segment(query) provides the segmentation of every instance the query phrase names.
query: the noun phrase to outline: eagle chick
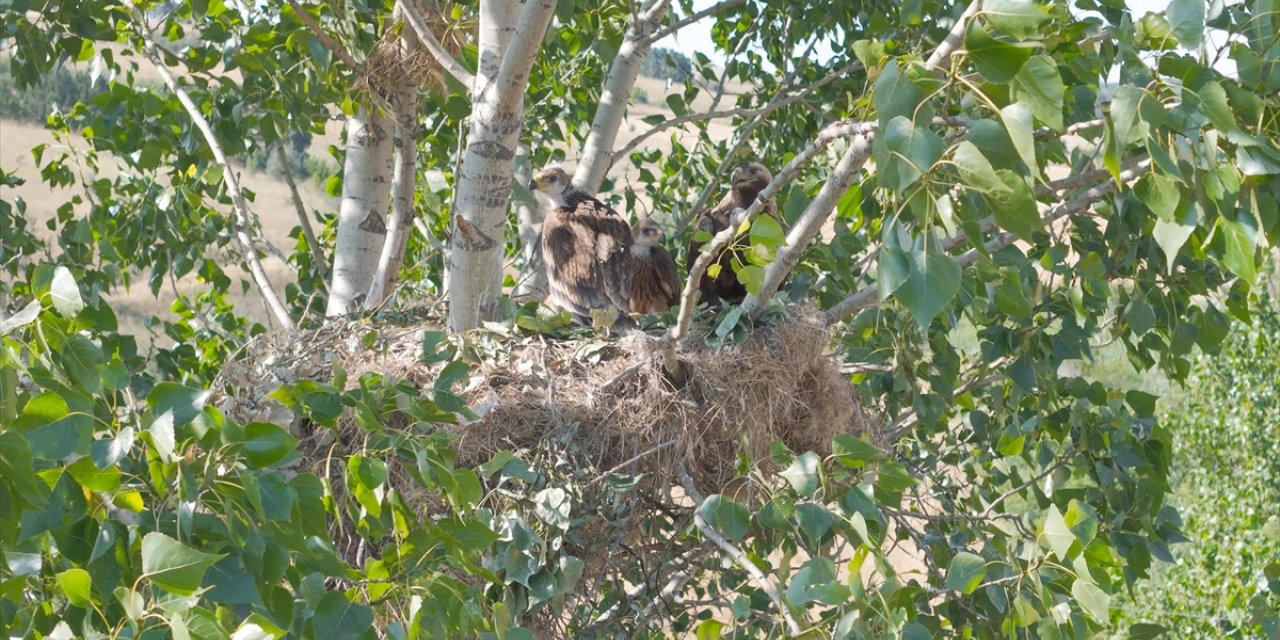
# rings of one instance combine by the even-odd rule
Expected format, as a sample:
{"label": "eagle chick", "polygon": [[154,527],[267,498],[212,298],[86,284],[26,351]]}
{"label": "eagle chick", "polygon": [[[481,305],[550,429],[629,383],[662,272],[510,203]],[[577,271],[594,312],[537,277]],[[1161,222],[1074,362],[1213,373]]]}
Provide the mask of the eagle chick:
{"label": "eagle chick", "polygon": [[644,218],[637,221],[632,230],[634,242],[631,248],[632,272],[632,283],[630,299],[630,312],[642,314],[661,313],[666,311],[677,303],[681,291],[675,261],[663,246],[664,234],[660,226],[650,218]]}
{"label": "eagle chick", "polygon": [[[760,162],[741,162],[734,167],[731,176],[731,189],[716,206],[699,213],[695,223],[695,237],[689,243],[688,268],[692,268],[706,242],[696,239],[705,232],[713,236],[730,226],[734,211],[740,209],[745,210],[752,206],[760,193],[773,179],[771,172]],[[711,275],[714,270],[709,268],[698,283],[703,300],[712,306],[719,306],[723,301],[733,304],[739,304],[745,299],[747,292],[745,285],[739,282],[733,267],[735,261],[740,264],[745,261],[744,248],[732,246],[723,251],[712,265],[719,265],[718,273]],[[774,203],[771,199],[764,207],[764,213],[778,219]]]}
{"label": "eagle chick", "polygon": [[552,207],[543,224],[540,241],[549,283],[548,306],[569,312],[578,324],[591,325],[591,310],[617,310],[616,327],[624,329],[635,328],[635,322],[626,314],[631,306],[630,252],[633,242],[630,228],[619,214],[598,200],[573,186],[567,173],[559,167],[551,167],[538,172],[529,183],[529,189],[550,201]]}

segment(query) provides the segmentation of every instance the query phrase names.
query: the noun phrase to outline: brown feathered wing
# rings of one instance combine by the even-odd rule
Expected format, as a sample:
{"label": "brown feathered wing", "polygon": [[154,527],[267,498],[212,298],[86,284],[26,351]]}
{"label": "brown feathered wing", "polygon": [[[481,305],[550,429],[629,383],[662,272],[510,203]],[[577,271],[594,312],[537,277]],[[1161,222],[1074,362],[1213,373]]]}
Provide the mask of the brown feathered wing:
{"label": "brown feathered wing", "polygon": [[619,310],[618,327],[635,326],[625,312],[630,308],[630,281],[629,254],[632,243],[631,230],[623,219],[595,198],[576,193],[566,195],[566,205],[552,210],[543,225],[541,245],[549,282],[548,305],[570,312],[576,321],[583,324],[591,324],[590,310],[614,307]]}
{"label": "brown feathered wing", "polygon": [[644,251],[632,251],[632,284],[630,304],[631,312],[644,314],[664,312],[676,304],[679,298],[680,286],[675,261],[662,246],[653,246]]}

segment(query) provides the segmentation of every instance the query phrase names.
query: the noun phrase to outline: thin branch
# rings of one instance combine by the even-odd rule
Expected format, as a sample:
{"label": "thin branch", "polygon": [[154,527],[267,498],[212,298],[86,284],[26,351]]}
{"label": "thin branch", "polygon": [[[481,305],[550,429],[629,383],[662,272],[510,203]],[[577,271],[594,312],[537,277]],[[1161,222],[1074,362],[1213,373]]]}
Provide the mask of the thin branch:
{"label": "thin branch", "polygon": [[702,516],[700,509],[705,499],[697,490],[691,478],[684,469],[680,468],[678,472],[682,486],[695,503],[694,514],[694,523],[706,538],[727,554],[740,566],[749,573],[761,589],[771,600],[782,616],[790,634],[797,637],[803,635],[803,630],[792,615],[776,584],[757,567],[743,551],[712,528]]}
{"label": "thin branch", "polygon": [[282,143],[277,143],[276,149],[281,161],[283,175],[291,194],[291,199],[305,239],[321,279],[322,287],[327,288],[326,280],[329,272],[328,262],[320,246],[291,170],[289,166],[289,160],[285,149]]}
{"label": "thin branch", "polygon": [[675,33],[685,27],[699,21],[708,16],[744,3],[745,0],[723,0],[718,3],[684,18],[647,36],[647,40],[651,44]]}
{"label": "thin branch", "polygon": [[424,18],[411,1],[397,0],[396,5],[419,39],[444,70],[465,87],[472,87],[474,83],[474,75],[463,66],[461,62],[450,54],[437,39],[426,23]]}
{"label": "thin branch", "polygon": [[931,55],[925,65],[928,69],[936,72],[941,70],[943,66],[960,45],[963,40],[964,31],[969,19],[979,11],[982,0],[973,0],[956,21],[951,30]]}
{"label": "thin branch", "polygon": [[252,218],[238,180],[207,120],[186,92],[178,85],[176,80],[163,61],[152,36],[140,20],[139,31],[145,43],[144,53],[151,62],[170,91],[174,93],[210,147],[216,161],[223,169],[223,178],[232,197],[234,214],[232,219],[235,235],[242,249],[244,259],[265,303],[276,319],[287,332],[295,331],[295,324],[274,289],[258,256],[253,240],[245,230],[250,227]]}
{"label": "thin branch", "polygon": [[753,219],[763,211],[766,202],[771,201],[781,188],[795,179],[801,169],[837,138],[855,135],[871,136],[874,130],[874,124],[861,122],[837,122],[825,127],[811,144],[794,157],[784,167],[760,193],[750,208],[736,211],[728,227],[716,234],[703,250],[689,271],[681,297],[681,302],[676,323],[668,330],[665,340],[669,345],[673,345],[687,335],[699,291],[699,282],[709,266],[732,241],[743,222]]}
{"label": "thin branch", "polygon": [[296,0],[285,0],[303,23],[319,40],[323,45],[341,59],[349,68],[358,73],[363,74],[365,70],[363,65],[357,63],[350,53],[336,43],[320,26],[309,13],[300,6]]}
{"label": "thin branch", "polygon": [[871,134],[855,136],[848,148],[816,196],[809,204],[788,234],[785,244],[777,250],[775,257],[765,268],[761,290],[758,294],[749,294],[742,304],[742,311],[753,319],[757,317],[784,280],[798,262],[804,250],[818,234],[838,202],[851,187],[859,172],[872,153]]}
{"label": "thin branch", "polygon": [[[1064,203],[1053,208],[1042,218],[1042,222],[1047,225],[1063,217],[1085,211],[1098,201],[1117,190],[1118,186],[1116,181],[1109,181],[1092,188],[1068,202]],[[825,319],[828,325],[838,322],[861,310],[874,305],[878,297],[878,285],[872,284],[847,297],[826,312]],[[983,245],[982,250],[974,249],[955,259],[957,264],[962,268],[977,262],[982,255],[999,250],[1014,243],[1018,239],[1015,234],[1007,232],[998,235]],[[1135,163],[1132,167],[1121,173],[1119,183],[1127,183],[1133,180],[1150,165],[1150,159],[1143,159]],[[951,240],[955,247],[964,242],[962,235]],[[994,226],[994,219],[989,222]]]}
{"label": "thin branch", "polygon": [[767,115],[782,107],[801,101],[814,91],[829,84],[835,80],[861,68],[861,63],[855,62],[835,70],[823,78],[795,93],[784,94],[780,92],[767,104],[758,108],[735,108],[690,114],[665,120],[633,138],[614,153],[611,163],[626,156],[645,140],[663,131],[694,122],[732,117],[759,117]]}

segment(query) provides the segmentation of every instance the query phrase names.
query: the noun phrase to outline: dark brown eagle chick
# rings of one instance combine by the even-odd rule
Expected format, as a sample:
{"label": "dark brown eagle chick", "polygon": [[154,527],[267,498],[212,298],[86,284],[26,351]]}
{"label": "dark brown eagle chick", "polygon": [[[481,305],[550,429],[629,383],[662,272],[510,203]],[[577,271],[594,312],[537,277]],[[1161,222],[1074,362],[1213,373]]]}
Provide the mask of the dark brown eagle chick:
{"label": "dark brown eagle chick", "polygon": [[[700,241],[696,238],[705,232],[713,236],[728,227],[736,209],[748,209],[756,200],[758,195],[773,179],[771,172],[759,162],[742,162],[735,166],[731,175],[731,189],[716,206],[699,213],[695,223],[694,239],[689,243],[688,268],[691,269],[701,252],[701,247],[710,240]],[[744,260],[744,247],[732,246],[723,252],[712,265],[719,265],[718,272],[713,277],[711,268],[703,275],[698,285],[703,299],[711,306],[719,306],[722,301],[734,304],[740,304],[747,295],[746,287],[739,282],[733,267],[735,261],[741,264]],[[772,200],[765,204],[764,213],[777,218],[776,208]]]}
{"label": "dark brown eagle chick", "polygon": [[549,283],[548,306],[569,312],[579,324],[592,325],[591,310],[616,310],[615,327],[632,328],[637,326],[629,316],[631,286],[630,269],[631,230],[621,216],[598,200],[573,186],[567,173],[562,168],[552,167],[538,172],[529,183],[529,190],[543,195],[552,205],[543,224],[540,242]]}
{"label": "dark brown eagle chick", "polygon": [[637,221],[632,230],[634,242],[631,248],[632,274],[632,285],[630,299],[630,312],[642,314],[661,313],[676,305],[680,292],[680,285],[675,261],[663,246],[664,234],[660,226],[648,217]]}

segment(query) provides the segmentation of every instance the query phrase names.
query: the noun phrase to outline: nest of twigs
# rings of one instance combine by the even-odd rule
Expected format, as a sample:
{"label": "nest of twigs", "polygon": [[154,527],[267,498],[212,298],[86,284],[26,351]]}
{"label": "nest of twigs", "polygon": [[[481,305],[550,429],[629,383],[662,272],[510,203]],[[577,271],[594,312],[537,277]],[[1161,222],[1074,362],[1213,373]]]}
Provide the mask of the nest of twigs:
{"label": "nest of twigs", "polygon": [[[683,369],[678,383],[654,354],[659,338],[641,334],[620,339],[556,340],[539,336],[520,338],[482,330],[461,338],[461,355],[474,363],[462,393],[479,419],[465,424],[440,424],[435,427],[454,435],[459,465],[478,466],[500,450],[535,450],[547,442],[567,443],[602,472],[661,475],[684,467],[704,492],[719,492],[734,474],[739,452],[756,461],[767,460],[771,443],[777,439],[793,451],[827,453],[835,433],[866,434],[870,418],[851,385],[828,354],[828,332],[815,314],[800,311],[767,327],[758,327],[744,344],[710,348],[697,337],[685,340],[678,350]],[[431,317],[402,319],[397,324],[330,326],[296,340],[263,366],[282,382],[308,378],[328,383],[335,365],[347,373],[348,385],[370,372],[430,390],[443,364],[426,364],[420,358],[423,333],[442,329]],[[279,421],[282,413],[267,402],[240,399],[248,419]],[[267,381],[255,395],[259,397],[280,382]]]}
{"label": "nest of twigs", "polygon": [[[387,99],[406,87],[416,88],[425,87],[439,90],[444,88],[444,72],[437,58],[422,44],[418,43],[412,27],[405,21],[401,28],[413,45],[409,45],[398,30],[388,30],[374,48],[373,53],[366,62],[363,75],[358,81],[357,88],[371,90]],[[416,2],[418,14],[436,39],[449,54],[455,57],[459,56],[465,43],[464,25],[452,22],[448,18],[443,7],[434,1]]]}

